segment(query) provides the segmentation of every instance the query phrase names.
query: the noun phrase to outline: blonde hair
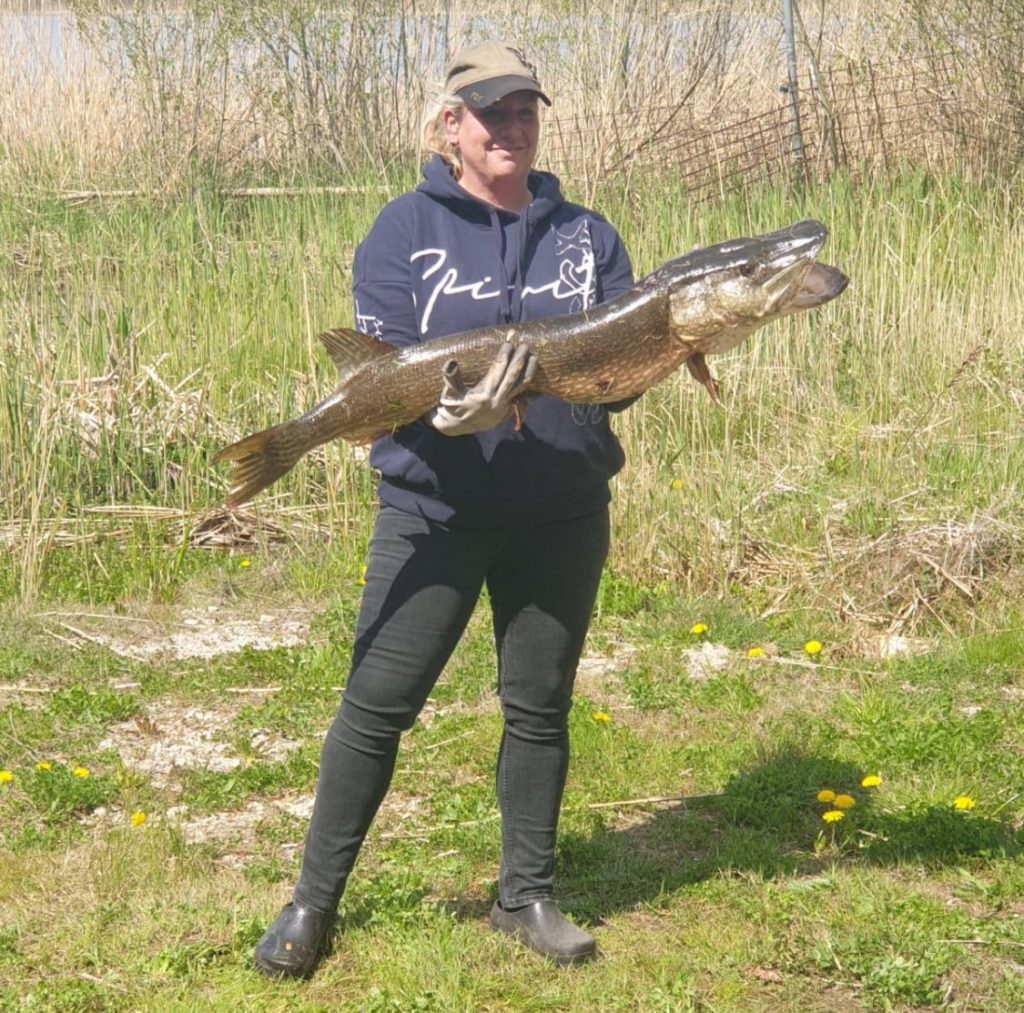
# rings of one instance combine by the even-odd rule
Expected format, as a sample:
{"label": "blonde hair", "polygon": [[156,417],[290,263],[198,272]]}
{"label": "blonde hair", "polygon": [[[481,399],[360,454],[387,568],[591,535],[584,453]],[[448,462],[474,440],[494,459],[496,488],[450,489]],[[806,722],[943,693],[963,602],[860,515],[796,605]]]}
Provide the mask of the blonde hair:
{"label": "blonde hair", "polygon": [[433,154],[439,155],[449,165],[456,180],[462,176],[462,165],[459,149],[449,143],[445,121],[445,112],[452,111],[457,117],[461,117],[465,107],[464,101],[455,94],[442,94],[437,103],[424,118],[421,135],[421,148],[424,162]]}

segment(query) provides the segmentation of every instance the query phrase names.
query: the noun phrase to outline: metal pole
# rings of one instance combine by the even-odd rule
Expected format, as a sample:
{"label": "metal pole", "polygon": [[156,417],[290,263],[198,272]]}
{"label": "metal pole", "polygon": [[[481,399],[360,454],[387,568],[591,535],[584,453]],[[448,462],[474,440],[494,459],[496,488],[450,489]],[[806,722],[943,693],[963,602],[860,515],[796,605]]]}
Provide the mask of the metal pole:
{"label": "metal pole", "polygon": [[803,171],[803,144],[799,118],[798,87],[795,42],[793,0],[783,0],[783,14],[788,76],[788,83],[785,89],[789,94],[792,108],[792,143],[794,163],[801,175]]}

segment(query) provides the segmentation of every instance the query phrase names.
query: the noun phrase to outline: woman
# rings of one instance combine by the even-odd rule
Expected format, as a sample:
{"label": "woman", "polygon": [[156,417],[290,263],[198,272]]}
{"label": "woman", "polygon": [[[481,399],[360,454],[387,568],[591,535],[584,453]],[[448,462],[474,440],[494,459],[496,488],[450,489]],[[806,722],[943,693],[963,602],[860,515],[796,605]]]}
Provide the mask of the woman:
{"label": "woman", "polygon": [[[400,734],[411,727],[462,633],[486,584],[492,609],[504,727],[497,763],[497,792],[502,820],[499,896],[489,923],[562,965],[592,959],[596,941],[563,916],[552,898],[556,827],[569,756],[567,724],[573,682],[608,546],[608,480],[623,464],[623,454],[601,406],[574,406],[544,396],[521,397],[537,365],[528,348],[504,346],[484,380],[467,390],[453,361],[439,378],[440,404],[428,416],[375,442],[370,461],[379,470],[381,507],[372,537],[352,663],[341,706],[324,745],[313,814],[295,895],[256,946],[257,968],[273,977],[311,974],[323,953],[348,875],[391,778]],[[531,65],[513,48],[491,41],[459,51],[447,69],[444,101],[424,133],[434,157],[424,168],[425,183],[387,205],[356,252],[353,268],[356,326],[401,347],[471,329],[577,311],[628,290],[633,281],[629,258],[616,232],[601,216],[563,200],[556,177],[532,170],[540,133],[538,101],[550,104]]]}

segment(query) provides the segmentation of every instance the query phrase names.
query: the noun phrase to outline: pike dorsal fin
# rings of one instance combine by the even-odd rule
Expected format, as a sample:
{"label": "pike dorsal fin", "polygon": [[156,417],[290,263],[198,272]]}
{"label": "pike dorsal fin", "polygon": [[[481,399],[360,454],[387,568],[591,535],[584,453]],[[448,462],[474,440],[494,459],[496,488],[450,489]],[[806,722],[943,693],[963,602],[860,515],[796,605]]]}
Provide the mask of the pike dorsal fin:
{"label": "pike dorsal fin", "polygon": [[363,366],[377,358],[394,352],[394,347],[372,336],[347,328],[337,328],[317,335],[339,371],[339,383],[345,380]]}

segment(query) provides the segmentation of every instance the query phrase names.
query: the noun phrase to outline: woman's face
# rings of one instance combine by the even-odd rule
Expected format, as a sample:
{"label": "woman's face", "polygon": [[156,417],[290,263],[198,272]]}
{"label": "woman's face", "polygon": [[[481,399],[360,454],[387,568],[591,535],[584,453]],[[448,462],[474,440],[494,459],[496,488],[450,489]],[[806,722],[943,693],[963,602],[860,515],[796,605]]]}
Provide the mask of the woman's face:
{"label": "woman's face", "polygon": [[463,169],[462,185],[471,191],[475,185],[487,188],[520,179],[525,187],[525,178],[532,167],[538,146],[540,129],[537,94],[529,91],[517,91],[480,110],[464,107],[459,115],[448,111],[445,116],[449,142],[459,147]]}

